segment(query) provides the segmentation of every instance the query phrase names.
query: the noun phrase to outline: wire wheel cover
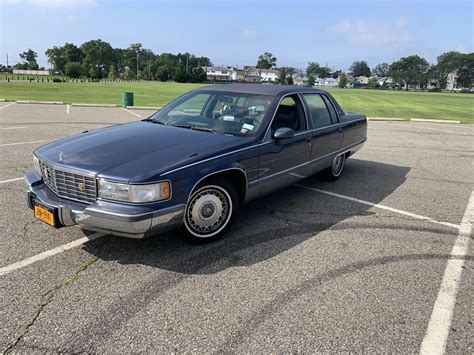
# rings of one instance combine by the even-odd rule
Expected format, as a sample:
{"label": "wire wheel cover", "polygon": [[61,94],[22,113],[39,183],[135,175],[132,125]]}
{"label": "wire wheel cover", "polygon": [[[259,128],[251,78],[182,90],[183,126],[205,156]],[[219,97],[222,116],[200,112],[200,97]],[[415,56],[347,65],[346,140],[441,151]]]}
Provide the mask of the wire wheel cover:
{"label": "wire wheel cover", "polygon": [[189,227],[198,233],[204,235],[212,233],[219,229],[228,220],[229,210],[229,199],[224,193],[217,189],[208,187],[200,191],[193,196],[188,206],[186,217]]}

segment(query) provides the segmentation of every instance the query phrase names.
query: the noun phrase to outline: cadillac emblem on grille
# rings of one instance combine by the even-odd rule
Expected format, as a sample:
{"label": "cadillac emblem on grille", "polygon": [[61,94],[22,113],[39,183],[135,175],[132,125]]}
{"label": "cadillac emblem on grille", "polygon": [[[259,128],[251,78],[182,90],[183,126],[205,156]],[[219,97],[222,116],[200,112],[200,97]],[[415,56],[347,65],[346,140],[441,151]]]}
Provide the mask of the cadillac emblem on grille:
{"label": "cadillac emblem on grille", "polygon": [[49,178],[49,174],[47,169],[45,168],[44,167],[43,173],[46,178]]}
{"label": "cadillac emblem on grille", "polygon": [[78,187],[80,191],[84,191],[86,187],[84,183],[78,183]]}

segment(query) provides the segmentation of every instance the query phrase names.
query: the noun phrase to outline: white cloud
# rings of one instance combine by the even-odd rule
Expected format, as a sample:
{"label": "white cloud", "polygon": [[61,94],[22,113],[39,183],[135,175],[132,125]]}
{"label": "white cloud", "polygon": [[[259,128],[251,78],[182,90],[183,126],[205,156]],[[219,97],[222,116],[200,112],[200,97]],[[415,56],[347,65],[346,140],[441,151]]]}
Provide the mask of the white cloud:
{"label": "white cloud", "polygon": [[44,9],[54,9],[71,8],[75,8],[92,7],[97,5],[96,0],[0,0],[0,5],[14,5],[33,6]]}
{"label": "white cloud", "polygon": [[256,37],[257,33],[257,31],[255,30],[249,29],[245,29],[241,31],[241,36],[247,38],[251,38]]}
{"label": "white cloud", "polygon": [[346,40],[353,43],[368,46],[401,46],[411,43],[415,40],[412,35],[408,30],[408,19],[401,17],[392,22],[387,22],[376,20],[369,20],[365,19],[353,20],[348,19],[339,22],[329,27],[328,30],[339,35]]}

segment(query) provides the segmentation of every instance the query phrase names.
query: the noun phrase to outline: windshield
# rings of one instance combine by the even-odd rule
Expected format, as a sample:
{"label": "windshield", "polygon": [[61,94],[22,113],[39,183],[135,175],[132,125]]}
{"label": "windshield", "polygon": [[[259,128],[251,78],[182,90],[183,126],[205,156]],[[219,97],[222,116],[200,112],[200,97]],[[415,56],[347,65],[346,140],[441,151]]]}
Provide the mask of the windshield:
{"label": "windshield", "polygon": [[201,130],[217,134],[240,136],[251,136],[255,134],[260,126],[273,97],[264,95],[237,93],[213,92],[193,92],[173,102],[149,118],[153,122],[190,129]]}

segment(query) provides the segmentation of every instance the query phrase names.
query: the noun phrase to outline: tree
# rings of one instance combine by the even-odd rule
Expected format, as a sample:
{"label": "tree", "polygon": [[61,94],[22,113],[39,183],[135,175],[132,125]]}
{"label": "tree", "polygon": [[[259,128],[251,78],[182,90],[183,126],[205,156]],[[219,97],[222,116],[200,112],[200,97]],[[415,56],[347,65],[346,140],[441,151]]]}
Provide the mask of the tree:
{"label": "tree", "polygon": [[338,84],[340,88],[344,88],[346,87],[348,82],[348,78],[346,74],[342,73],[339,77],[339,82]]}
{"label": "tree", "polygon": [[175,71],[175,72],[173,76],[173,80],[180,83],[184,83],[189,81],[189,75],[185,70],[184,68],[180,67]]}
{"label": "tree", "polygon": [[429,65],[427,61],[417,55],[411,55],[413,56],[403,57],[398,61],[395,62],[390,65],[389,73],[387,73],[397,81],[402,81],[405,85],[406,90],[408,90],[409,85],[414,85],[418,84],[422,87],[426,83],[428,78],[427,76]]}
{"label": "tree", "polygon": [[308,77],[307,84],[309,87],[313,87],[315,84],[315,79],[313,75],[311,73]]}
{"label": "tree", "polygon": [[371,88],[376,88],[378,80],[376,79],[378,78],[372,77],[370,79],[369,77],[368,83],[368,87]]}
{"label": "tree", "polygon": [[344,73],[340,70],[336,70],[338,71],[334,71],[331,75],[332,78],[336,79]]}
{"label": "tree", "polygon": [[191,77],[191,81],[197,83],[205,82],[207,79],[207,75],[205,71],[201,68],[197,68],[193,70]]}
{"label": "tree", "polygon": [[354,61],[349,69],[351,75],[355,77],[364,76],[369,77],[371,73],[368,65],[366,61]]}
{"label": "tree", "polygon": [[257,63],[256,68],[261,69],[270,69],[276,66],[277,58],[273,56],[273,54],[269,52],[265,52],[265,53],[259,56],[258,59]]}
{"label": "tree", "polygon": [[372,71],[373,75],[377,76],[379,78],[387,77],[389,69],[389,64],[387,63],[382,63],[377,65],[376,65],[374,69]]}
{"label": "tree", "polygon": [[19,54],[20,58],[24,61],[24,66],[26,63],[26,69],[31,70],[37,70],[39,66],[38,67],[37,60],[37,53],[33,51],[34,50],[28,48],[27,51],[23,52]]}
{"label": "tree", "polygon": [[313,75],[317,75],[319,74],[320,66],[318,63],[314,62],[308,62],[308,65],[306,69],[306,73],[308,77],[308,78]]}
{"label": "tree", "polygon": [[108,74],[108,79],[113,79],[117,78],[118,74],[118,73],[114,64],[113,63],[110,67]]}
{"label": "tree", "polygon": [[457,86],[464,88],[470,88],[473,86],[474,74],[474,53],[467,54],[462,54],[459,61],[457,72],[458,76],[457,81]]}
{"label": "tree", "polygon": [[105,42],[99,39],[86,42],[82,44],[80,48],[84,56],[83,64],[86,70],[86,75],[93,78],[101,78],[107,75],[109,70],[110,65],[112,65],[114,61],[114,57],[115,53],[113,49],[109,43]]}
{"label": "tree", "polygon": [[160,66],[156,72],[155,77],[156,78],[163,82],[166,82],[169,78],[169,73],[166,67],[167,66]]}
{"label": "tree", "polygon": [[72,78],[78,78],[82,76],[83,74],[83,66],[78,62],[69,62],[65,64],[64,69],[64,74],[69,77]]}
{"label": "tree", "polygon": [[46,50],[45,53],[48,58],[48,62],[52,64],[55,71],[64,72],[65,68],[65,64],[69,62],[81,62],[83,58],[83,55],[81,51],[77,46],[72,43],[65,43],[65,45],[61,47],[55,46]]}

